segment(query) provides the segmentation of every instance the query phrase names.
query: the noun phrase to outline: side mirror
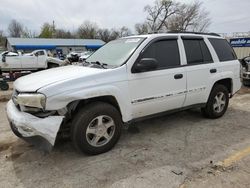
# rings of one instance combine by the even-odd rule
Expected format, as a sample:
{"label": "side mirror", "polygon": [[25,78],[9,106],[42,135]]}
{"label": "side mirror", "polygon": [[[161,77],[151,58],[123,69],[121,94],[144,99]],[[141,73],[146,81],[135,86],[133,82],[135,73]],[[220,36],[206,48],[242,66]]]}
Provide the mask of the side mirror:
{"label": "side mirror", "polygon": [[158,67],[158,63],[156,59],[152,58],[144,58],[142,59],[134,65],[132,69],[132,73],[136,73],[150,71],[154,70]]}
{"label": "side mirror", "polygon": [[37,57],[38,57],[38,53],[33,54]]}

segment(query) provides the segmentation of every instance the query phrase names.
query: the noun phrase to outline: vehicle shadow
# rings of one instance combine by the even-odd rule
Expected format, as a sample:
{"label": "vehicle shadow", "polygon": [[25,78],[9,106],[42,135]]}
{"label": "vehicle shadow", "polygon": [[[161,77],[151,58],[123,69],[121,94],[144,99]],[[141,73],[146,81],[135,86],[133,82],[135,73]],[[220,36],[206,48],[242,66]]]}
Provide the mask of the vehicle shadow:
{"label": "vehicle shadow", "polygon": [[100,155],[90,156],[77,152],[73,147],[70,141],[66,141],[56,146],[52,153],[46,154],[25,143],[20,141],[21,144],[14,145],[11,150],[11,156],[7,160],[12,161],[15,174],[24,187],[34,187],[34,185],[44,187],[57,187],[61,186],[72,187],[102,187],[109,186],[115,182],[135,174],[139,174],[145,171],[168,165],[182,167],[187,167],[188,165],[198,161],[205,160],[209,161],[210,157],[221,151],[226,150],[229,146],[240,143],[244,139],[249,138],[250,130],[250,117],[248,111],[244,111],[230,107],[227,113],[222,118],[214,120],[205,119],[201,116],[200,111],[195,109],[176,113],[165,116],[139,122],[132,125],[137,130],[124,130],[120,140],[116,146],[110,151]]}

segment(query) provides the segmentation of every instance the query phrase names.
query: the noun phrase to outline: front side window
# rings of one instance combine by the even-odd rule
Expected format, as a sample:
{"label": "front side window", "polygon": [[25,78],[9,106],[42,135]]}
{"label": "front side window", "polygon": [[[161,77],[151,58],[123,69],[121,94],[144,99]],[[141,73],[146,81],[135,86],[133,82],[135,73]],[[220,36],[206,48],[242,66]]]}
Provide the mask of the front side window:
{"label": "front side window", "polygon": [[44,51],[39,51],[38,54],[38,56],[44,56],[45,55]]}
{"label": "front side window", "polygon": [[180,65],[180,58],[179,51],[178,47],[177,40],[160,40],[153,43],[147,48],[146,49],[141,56],[141,59],[146,58],[155,58],[158,63],[158,68],[156,69],[161,69],[175,67]]}
{"label": "front side window", "polygon": [[195,39],[183,39],[184,46],[186,54],[187,62],[187,64],[198,64],[209,63],[213,62],[212,58],[207,46],[206,45],[204,41],[205,40]]}
{"label": "front side window", "polygon": [[237,59],[237,58],[232,48],[228,42],[224,39],[213,38],[209,38],[209,40],[215,50],[220,61],[228,61]]}

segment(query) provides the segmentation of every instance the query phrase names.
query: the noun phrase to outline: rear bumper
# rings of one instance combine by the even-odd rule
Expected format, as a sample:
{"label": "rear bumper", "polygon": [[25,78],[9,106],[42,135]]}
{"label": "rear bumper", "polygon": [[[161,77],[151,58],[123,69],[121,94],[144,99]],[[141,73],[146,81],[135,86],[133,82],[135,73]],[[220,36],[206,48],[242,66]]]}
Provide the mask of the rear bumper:
{"label": "rear bumper", "polygon": [[11,99],[7,104],[6,110],[8,119],[10,123],[12,131],[18,136],[22,138],[27,141],[32,142],[36,145],[39,145],[36,143],[40,142],[39,143],[43,142],[46,146],[46,147],[50,146],[54,146],[57,134],[64,117],[65,116],[51,116],[44,118],[39,118],[28,113],[19,111],[19,110],[15,105]]}

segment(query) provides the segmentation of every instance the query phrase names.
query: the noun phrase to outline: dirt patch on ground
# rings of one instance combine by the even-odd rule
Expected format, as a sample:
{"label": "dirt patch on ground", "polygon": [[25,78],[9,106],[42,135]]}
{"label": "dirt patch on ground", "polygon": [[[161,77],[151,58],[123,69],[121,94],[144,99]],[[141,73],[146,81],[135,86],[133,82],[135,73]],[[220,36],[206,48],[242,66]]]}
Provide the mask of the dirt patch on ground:
{"label": "dirt patch on ground", "polygon": [[13,82],[8,82],[9,86],[9,90],[5,91],[0,90],[0,102],[5,102],[9,100],[11,98],[13,90]]}
{"label": "dirt patch on ground", "polygon": [[236,94],[249,94],[250,92],[250,87],[248,87],[242,86],[241,90],[238,90],[240,91]]}

